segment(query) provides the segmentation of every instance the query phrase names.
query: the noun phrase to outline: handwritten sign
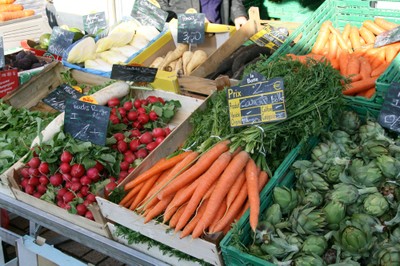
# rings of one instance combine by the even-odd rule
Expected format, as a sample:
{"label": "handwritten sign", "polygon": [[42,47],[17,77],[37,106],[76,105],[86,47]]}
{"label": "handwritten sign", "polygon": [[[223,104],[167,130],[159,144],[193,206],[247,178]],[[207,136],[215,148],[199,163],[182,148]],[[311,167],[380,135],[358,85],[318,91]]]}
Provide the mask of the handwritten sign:
{"label": "handwritten sign", "polygon": [[105,12],[99,12],[95,13],[86,15],[83,16],[83,23],[85,32],[89,34],[95,35],[99,35],[100,32],[104,32],[107,27],[107,23],[106,19]]}
{"label": "handwritten sign", "polygon": [[0,69],[2,69],[5,65],[4,47],[3,41],[3,37],[0,33]]}
{"label": "handwritten sign", "polygon": [[4,97],[7,94],[18,88],[19,84],[18,70],[15,67],[14,69],[4,70],[5,71],[0,71],[0,98]]}
{"label": "handwritten sign", "polygon": [[73,42],[74,37],[75,33],[71,31],[65,30],[59,27],[54,27],[52,31],[49,43],[48,52],[62,57],[67,49]]}
{"label": "handwritten sign", "polygon": [[228,89],[227,94],[228,105],[230,116],[230,123],[231,127],[236,127],[283,120],[287,118],[284,96],[284,86],[282,78],[275,78],[270,80],[232,87]]}
{"label": "handwritten sign", "polygon": [[105,106],[93,104],[76,100],[71,98],[67,98],[66,103],[65,111],[65,115],[64,130],[75,138],[84,141],[89,141],[95,144],[103,146],[105,145],[110,113],[110,108]]}
{"label": "handwritten sign", "polygon": [[250,38],[253,42],[262,47],[266,47],[271,49],[274,50],[278,49],[285,41],[289,35],[289,33],[287,29],[282,27],[277,28],[272,26],[268,24],[266,24],[263,29],[252,36]]}
{"label": "handwritten sign", "polygon": [[112,66],[111,77],[112,79],[128,81],[139,82],[153,82],[157,73],[158,68],[154,68],[138,66],[116,65],[115,64]]}
{"label": "handwritten sign", "polygon": [[135,0],[133,7],[132,6],[131,16],[139,21],[141,24],[154,26],[160,31],[162,31],[164,27],[166,20],[168,16],[168,13],[147,0]]}
{"label": "handwritten sign", "polygon": [[182,43],[197,44],[203,43],[205,38],[205,15],[202,13],[186,13],[184,14],[178,14],[178,43]]}
{"label": "handwritten sign", "polygon": [[374,48],[376,48],[400,41],[400,26],[398,27],[397,27],[388,31],[386,31],[376,36],[375,42],[374,44]]}
{"label": "handwritten sign", "polygon": [[400,132],[400,83],[392,83],[388,90],[378,118],[378,122],[381,126],[396,132]]}
{"label": "handwritten sign", "polygon": [[65,109],[65,105],[67,97],[68,98],[78,99],[84,95],[66,84],[62,84],[59,86],[46,97],[42,100],[42,101],[50,106],[60,112],[63,112]]}
{"label": "handwritten sign", "polygon": [[266,78],[261,74],[257,72],[253,71],[245,77],[244,77],[240,83],[240,85],[245,85],[259,82],[263,82],[266,81]]}

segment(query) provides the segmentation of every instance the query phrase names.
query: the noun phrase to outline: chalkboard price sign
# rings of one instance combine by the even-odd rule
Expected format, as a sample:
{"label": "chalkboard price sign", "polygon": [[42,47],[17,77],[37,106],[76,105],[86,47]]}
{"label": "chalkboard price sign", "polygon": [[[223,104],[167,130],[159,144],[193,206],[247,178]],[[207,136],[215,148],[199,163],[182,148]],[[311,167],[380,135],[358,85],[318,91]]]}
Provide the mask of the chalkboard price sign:
{"label": "chalkboard price sign", "polygon": [[270,80],[246,84],[229,88],[227,92],[227,96],[231,127],[237,127],[282,120],[286,119],[287,115],[285,107],[283,78],[275,78]]}
{"label": "chalkboard price sign", "polygon": [[178,43],[200,44],[204,42],[205,34],[205,15],[202,13],[186,13],[182,14],[178,14]]}
{"label": "chalkboard price sign", "polygon": [[160,31],[162,31],[164,27],[166,20],[168,16],[168,13],[147,0],[135,0],[133,7],[132,6],[131,16],[139,21],[141,24],[146,25],[154,26]]}
{"label": "chalkboard price sign", "polygon": [[65,132],[70,134],[76,139],[84,141],[89,141],[95,144],[103,146],[105,145],[110,113],[110,108],[105,106],[88,103],[77,100],[70,98],[66,100],[64,127]]}
{"label": "chalkboard price sign", "polygon": [[153,82],[157,73],[157,68],[144,67],[140,66],[136,66],[118,65],[114,64],[112,67],[111,76],[112,79],[128,81],[139,82]]}
{"label": "chalkboard price sign", "polygon": [[65,30],[59,27],[54,27],[52,31],[50,39],[49,44],[48,52],[62,57],[67,49],[73,42],[74,37],[75,33],[71,31]]}
{"label": "chalkboard price sign", "polygon": [[375,42],[374,44],[374,48],[376,48],[400,41],[400,26],[387,31],[386,31],[376,36]]}
{"label": "chalkboard price sign", "polygon": [[4,47],[3,42],[3,37],[0,33],[0,69],[2,69],[5,65]]}
{"label": "chalkboard price sign", "polygon": [[86,15],[83,16],[83,23],[85,32],[89,34],[98,35],[100,31],[101,33],[103,30],[104,32],[107,27],[107,23],[105,15],[105,12],[99,12],[95,13]]}
{"label": "chalkboard price sign", "polygon": [[66,84],[62,84],[59,86],[46,97],[42,100],[42,101],[62,113],[65,109],[65,103],[67,98],[79,99],[84,95]]}
{"label": "chalkboard price sign", "polygon": [[378,121],[381,126],[396,132],[400,132],[400,83],[392,83],[388,90],[378,118]]}

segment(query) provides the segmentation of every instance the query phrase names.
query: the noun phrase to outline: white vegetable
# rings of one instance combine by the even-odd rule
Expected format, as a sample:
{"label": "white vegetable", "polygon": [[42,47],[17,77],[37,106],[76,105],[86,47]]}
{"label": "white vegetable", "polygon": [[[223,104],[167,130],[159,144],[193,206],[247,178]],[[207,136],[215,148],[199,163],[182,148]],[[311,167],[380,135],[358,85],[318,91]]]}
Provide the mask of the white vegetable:
{"label": "white vegetable", "polygon": [[113,51],[105,51],[98,54],[102,60],[103,60],[110,64],[122,64],[129,58],[117,52]]}
{"label": "white vegetable", "polygon": [[149,42],[148,40],[139,36],[135,35],[133,39],[130,43],[131,46],[134,47],[139,50],[147,46]]}
{"label": "white vegetable", "polygon": [[84,64],[84,67],[89,69],[93,69],[101,71],[108,72],[112,71],[112,64],[110,64],[100,58],[95,58],[97,59],[90,60],[86,60]]}
{"label": "white vegetable", "polygon": [[152,40],[159,35],[160,32],[153,26],[141,26],[136,29],[136,33],[133,39],[132,38],[132,42],[136,40],[134,39],[138,37],[138,38],[147,40],[148,42]]}
{"label": "white vegetable", "polygon": [[90,37],[86,37],[78,42],[69,52],[68,54],[67,61],[70,63],[81,63],[89,59],[94,59],[95,57],[96,45],[94,38]]}
{"label": "white vegetable", "polygon": [[126,46],[119,47],[115,47],[111,48],[111,52],[112,51],[118,52],[127,57],[129,57],[133,55],[134,54],[139,51],[139,49],[133,46],[129,45],[124,45]]}

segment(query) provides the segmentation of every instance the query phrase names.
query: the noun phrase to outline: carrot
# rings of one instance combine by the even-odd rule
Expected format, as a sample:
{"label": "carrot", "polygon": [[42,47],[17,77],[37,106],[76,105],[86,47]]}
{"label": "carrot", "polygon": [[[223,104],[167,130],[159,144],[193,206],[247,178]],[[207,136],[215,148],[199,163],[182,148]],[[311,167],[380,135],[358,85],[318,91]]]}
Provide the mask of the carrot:
{"label": "carrot", "polygon": [[326,59],[325,55],[320,54],[316,54],[310,53],[311,54],[301,55],[287,54],[286,56],[290,57],[294,60],[297,60],[304,64],[310,59],[313,59],[317,61],[321,61],[326,60]]}
{"label": "carrot", "polygon": [[207,208],[202,218],[198,223],[194,230],[193,229],[192,237],[195,238],[199,237],[202,233],[211,223],[213,218],[217,212],[220,207],[221,203],[225,197],[229,190],[233,184],[235,179],[245,167],[250,156],[246,151],[242,151],[235,155],[224,171],[218,180],[215,188],[209,199],[209,204],[207,204]]}
{"label": "carrot", "polygon": [[243,170],[239,175],[232,187],[229,191],[227,195],[227,203],[228,209],[232,203],[242,187],[245,182],[245,174]]}
{"label": "carrot", "polygon": [[312,49],[312,53],[317,54],[321,54],[323,51],[323,49],[328,41],[330,33],[329,29],[329,25],[333,24],[332,23],[331,21],[324,21],[321,25],[315,42]]}
{"label": "carrot", "polygon": [[386,30],[375,23],[374,21],[370,20],[365,20],[362,25],[372,33],[376,35],[378,35],[386,31]]}
{"label": "carrot", "polygon": [[349,57],[346,74],[349,76],[353,76],[359,74],[360,70],[360,62],[358,57],[350,55]]}
{"label": "carrot", "polygon": [[328,25],[329,29],[336,37],[338,44],[341,48],[342,50],[347,51],[350,53],[353,51],[347,46],[347,42],[343,39],[342,35],[339,33],[337,29],[335,29],[332,25]]}
{"label": "carrot", "polygon": [[400,42],[396,43],[395,43],[388,45],[386,45],[384,49],[385,49],[385,58],[386,62],[392,62],[397,55],[400,49]]}
{"label": "carrot", "polygon": [[347,44],[347,40],[349,40],[350,31],[351,29],[351,25],[348,23],[347,23],[344,28],[342,33],[342,37],[346,42]]}
{"label": "carrot", "polygon": [[354,82],[350,83],[348,88],[343,91],[343,94],[346,95],[354,95],[362,91],[364,91],[373,88],[375,85],[376,77],[373,77],[369,78]]}
{"label": "carrot", "polygon": [[198,208],[196,213],[192,219],[189,222],[183,229],[180,235],[180,238],[183,238],[189,235],[193,230],[205,212],[208,201],[209,200],[204,200]]}
{"label": "carrot", "polygon": [[15,0],[0,0],[0,4],[11,4],[15,2]]}
{"label": "carrot", "polygon": [[144,223],[146,223],[148,222],[163,212],[166,208],[172,199],[173,197],[172,195],[168,197],[167,197],[164,199],[159,201],[155,206],[151,208],[145,216],[145,220]]}
{"label": "carrot", "polygon": [[23,10],[24,9],[23,5],[19,4],[2,4],[4,5],[0,5],[0,12],[5,12],[16,11]]}
{"label": "carrot", "polygon": [[253,159],[250,158],[247,163],[246,168],[245,166],[245,171],[247,190],[250,208],[250,215],[249,220],[250,226],[254,232],[256,228],[258,223],[260,205],[260,201],[258,189],[258,178],[257,167]]}
{"label": "carrot", "polygon": [[36,13],[35,12],[34,10],[19,10],[17,11],[12,11],[4,12],[0,12],[0,21],[7,21],[20,18],[32,16]]}
{"label": "carrot", "polygon": [[364,97],[368,98],[369,99],[374,95],[376,91],[376,87],[374,87],[370,89],[365,92]]}
{"label": "carrot", "polygon": [[182,229],[186,224],[190,218],[193,214],[202,198],[211,186],[220,176],[231,160],[232,158],[231,152],[227,151],[220,155],[211,166],[203,175],[198,178],[199,182],[193,194],[188,203],[188,205],[181,217],[180,216],[179,221],[175,229],[177,231]]}
{"label": "carrot", "polygon": [[135,196],[140,190],[143,185],[143,183],[141,184],[139,184],[130,190],[124,197],[120,202],[119,205],[125,206],[126,203],[131,199],[135,197]]}
{"label": "carrot", "polygon": [[187,184],[191,182],[204,173],[219,156],[223,153],[229,149],[229,145],[230,141],[229,140],[225,140],[219,142],[210,149],[201,155],[194,165],[193,165],[183,173],[179,175],[171,182],[158,194],[158,198],[160,199],[174,193]]}
{"label": "carrot", "polygon": [[360,58],[359,56],[360,66],[360,74],[362,79],[365,79],[370,77],[371,76],[372,68],[370,64],[367,59],[361,56]]}
{"label": "carrot", "polygon": [[330,63],[333,68],[338,70],[340,69],[339,60],[338,58],[333,58],[329,60]]}
{"label": "carrot", "polygon": [[387,31],[395,28],[399,26],[398,24],[388,21],[383,18],[376,17],[374,20],[375,24],[380,27]]}
{"label": "carrot", "polygon": [[364,56],[366,52],[373,48],[373,44],[363,44],[365,45],[361,45],[360,48],[356,49],[353,54],[356,56]]}
{"label": "carrot", "polygon": [[144,181],[156,174],[166,170],[172,167],[176,164],[182,160],[191,153],[194,151],[186,151],[184,152],[179,154],[175,156],[168,159],[163,158],[159,160],[156,164],[149,169],[145,171],[132,180],[125,184],[125,190],[127,190]]}
{"label": "carrot", "polygon": [[368,29],[367,28],[362,26],[359,30],[359,33],[366,44],[374,44],[375,42],[375,38],[376,38],[373,32],[372,32]]}
{"label": "carrot", "polygon": [[378,67],[380,65],[386,62],[385,59],[386,55],[385,54],[385,49],[380,49],[380,51],[376,53],[374,58],[372,59],[371,64],[372,69],[374,69]]}
{"label": "carrot", "polygon": [[357,27],[353,26],[352,25],[350,32],[349,39],[350,39],[353,50],[359,49],[361,47],[359,31]]}
{"label": "carrot", "polygon": [[372,70],[371,75],[371,77],[377,77],[384,73],[385,72],[387,68],[390,64],[389,62],[385,62],[383,63],[379,66]]}
{"label": "carrot", "polygon": [[344,76],[347,76],[347,70],[348,64],[350,57],[349,53],[346,52],[348,51],[342,51],[339,56],[339,69],[340,73]]}
{"label": "carrot", "polygon": [[158,179],[160,177],[161,173],[159,173],[155,175],[147,180],[143,182],[143,185],[139,192],[130,206],[129,209],[133,210],[137,209],[136,208],[142,201]]}
{"label": "carrot", "polygon": [[327,56],[329,59],[333,59],[336,58],[337,51],[338,45],[337,38],[336,36],[332,34],[331,38],[330,36],[329,48]]}
{"label": "carrot", "polygon": [[217,213],[216,213],[215,217],[210,225],[208,230],[209,232],[213,232],[214,231],[213,229],[216,225],[220,219],[222,219],[225,214],[226,213],[228,208],[226,200],[227,202],[226,196],[221,204],[221,208],[219,208]]}
{"label": "carrot", "polygon": [[[187,203],[184,204],[178,208],[176,212],[174,213],[169,221],[168,225],[172,228],[176,228],[177,222],[178,224],[179,219],[185,210],[187,206]],[[177,231],[176,229],[175,231]]]}

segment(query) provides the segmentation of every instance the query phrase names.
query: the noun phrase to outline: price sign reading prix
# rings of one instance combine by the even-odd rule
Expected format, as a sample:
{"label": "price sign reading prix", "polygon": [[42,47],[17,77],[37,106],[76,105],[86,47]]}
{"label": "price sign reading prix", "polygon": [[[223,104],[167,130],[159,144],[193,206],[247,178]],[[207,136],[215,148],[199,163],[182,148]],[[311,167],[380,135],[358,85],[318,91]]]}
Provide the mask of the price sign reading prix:
{"label": "price sign reading prix", "polygon": [[400,132],[400,83],[392,83],[387,92],[378,119],[378,123],[383,127],[391,130],[396,132]]}
{"label": "price sign reading prix", "polygon": [[5,65],[4,47],[3,42],[3,37],[0,33],[0,69],[2,69]]}
{"label": "price sign reading prix", "polygon": [[42,101],[62,113],[65,109],[65,103],[67,98],[79,99],[84,95],[66,84],[62,84],[59,86],[46,97],[42,100]]}
{"label": "price sign reading prix", "polygon": [[88,103],[77,100],[70,98],[66,100],[64,127],[65,132],[69,133],[76,139],[84,141],[89,141],[93,143],[98,145],[105,146],[110,113],[110,108],[105,106]]}
{"label": "price sign reading prix", "polygon": [[97,35],[99,32],[104,31],[107,27],[107,23],[106,19],[105,12],[99,12],[95,13],[86,15],[83,16],[83,23],[85,32],[89,34]]}
{"label": "price sign reading prix", "polygon": [[67,49],[73,42],[73,40],[75,33],[71,31],[65,30],[59,27],[54,27],[52,31],[47,52],[54,54],[55,54],[62,57],[64,53]]}
{"label": "price sign reading prix", "polygon": [[178,14],[178,43],[200,44],[204,42],[205,36],[205,15],[202,13],[187,13],[183,14]]}
{"label": "price sign reading prix", "polygon": [[232,87],[227,91],[227,96],[231,127],[237,127],[282,120],[286,119],[287,115],[285,107],[283,78],[275,78],[270,80],[246,84],[244,85]]}
{"label": "price sign reading prix", "polygon": [[132,17],[138,20],[141,24],[154,26],[160,31],[162,31],[165,25],[166,20],[168,16],[168,13],[155,5],[151,1],[147,0],[135,0],[133,7],[132,6],[131,17]]}

